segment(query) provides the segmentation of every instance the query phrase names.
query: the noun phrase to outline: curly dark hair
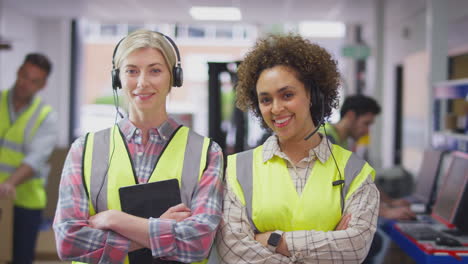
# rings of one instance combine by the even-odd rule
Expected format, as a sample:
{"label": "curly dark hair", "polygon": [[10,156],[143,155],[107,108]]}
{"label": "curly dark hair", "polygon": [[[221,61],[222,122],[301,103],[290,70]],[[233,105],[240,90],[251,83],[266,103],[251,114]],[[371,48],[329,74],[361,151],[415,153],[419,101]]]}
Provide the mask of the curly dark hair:
{"label": "curly dark hair", "polygon": [[[253,111],[255,116],[261,120],[264,127],[268,128],[261,115],[256,88],[257,81],[260,75],[264,70],[280,65],[289,67],[297,73],[297,77],[305,86],[311,96],[311,115],[316,126],[322,115],[322,110],[321,101],[315,91],[316,88],[321,92],[323,99],[324,118],[330,116],[332,108],[338,107],[338,87],[340,83],[340,76],[337,70],[337,63],[325,49],[316,44],[312,43],[298,35],[292,34],[287,35],[269,35],[258,40],[252,50],[248,52],[244,60],[240,65],[238,69],[238,82],[236,87],[237,101],[237,105],[241,110],[245,111],[249,109]],[[314,105],[314,102],[321,102]]]}

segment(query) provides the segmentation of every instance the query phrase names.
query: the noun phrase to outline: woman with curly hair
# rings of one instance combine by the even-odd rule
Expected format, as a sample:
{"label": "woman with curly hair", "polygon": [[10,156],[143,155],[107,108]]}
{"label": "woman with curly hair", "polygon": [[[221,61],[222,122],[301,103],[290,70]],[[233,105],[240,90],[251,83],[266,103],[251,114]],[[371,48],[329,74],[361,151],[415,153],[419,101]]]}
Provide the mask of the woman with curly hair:
{"label": "woman with curly hair", "polygon": [[358,263],[363,261],[367,254],[376,228],[379,194],[373,182],[374,172],[372,167],[353,153],[329,142],[326,136],[316,132],[337,105],[339,78],[336,63],[325,49],[296,35],[279,36],[271,35],[259,40],[238,69],[237,104],[242,110],[251,110],[273,134],[259,147],[228,157],[227,184],[224,201],[224,222],[218,234],[218,251],[224,263]]}

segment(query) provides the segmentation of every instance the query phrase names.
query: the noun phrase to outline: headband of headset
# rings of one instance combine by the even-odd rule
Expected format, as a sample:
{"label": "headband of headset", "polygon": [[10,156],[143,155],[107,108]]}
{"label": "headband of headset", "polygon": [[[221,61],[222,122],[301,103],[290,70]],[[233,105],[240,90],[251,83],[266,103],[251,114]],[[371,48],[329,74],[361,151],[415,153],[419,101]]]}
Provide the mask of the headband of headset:
{"label": "headband of headset", "polygon": [[[172,70],[173,76],[172,80],[173,80],[172,86],[177,87],[181,87],[183,83],[183,71],[181,67],[181,62],[179,50],[177,46],[173,40],[168,36],[164,34],[159,32],[153,31],[153,32],[162,36],[169,42],[175,52],[177,61]],[[115,56],[118,49],[121,43],[126,37],[124,37],[119,41],[114,49],[112,57],[112,69],[111,73],[112,83],[112,88],[115,90],[122,88],[121,81],[119,75],[119,69],[115,67]]]}

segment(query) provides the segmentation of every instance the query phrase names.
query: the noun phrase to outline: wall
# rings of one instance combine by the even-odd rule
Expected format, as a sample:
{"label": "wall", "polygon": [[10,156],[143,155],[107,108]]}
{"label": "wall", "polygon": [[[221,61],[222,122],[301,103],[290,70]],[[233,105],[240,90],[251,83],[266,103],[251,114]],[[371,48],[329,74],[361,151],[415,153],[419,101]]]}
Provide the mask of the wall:
{"label": "wall", "polygon": [[408,56],[404,59],[403,66],[404,75],[403,86],[406,88],[403,92],[403,116],[405,117],[403,121],[403,133],[404,135],[402,144],[403,148],[402,155],[402,165],[415,175],[416,175],[422,160],[423,150],[426,144],[425,140],[429,137],[429,131],[425,128],[429,126],[430,108],[429,104],[430,98],[428,79],[428,57],[427,52],[421,51]]}
{"label": "wall", "polygon": [[[382,112],[381,117],[384,122],[382,122],[382,136],[380,140],[382,147],[382,167],[387,168],[393,166],[394,144],[395,133],[394,132],[395,106],[395,84],[396,66],[403,63],[405,58],[411,54],[420,51],[425,50],[426,36],[425,31],[426,15],[425,8],[414,7],[405,9],[390,9],[385,13],[384,59],[385,63],[383,71],[384,71],[383,93]],[[387,8],[389,4],[387,0],[386,4]]]}
{"label": "wall", "polygon": [[[427,0],[408,1],[398,0],[385,0],[384,47],[384,64],[383,107],[383,112],[381,117],[384,121],[382,125],[382,133],[380,141],[382,145],[382,167],[388,167],[393,166],[394,127],[395,109],[395,74],[396,66],[412,60],[422,52],[427,52],[426,34],[427,30]],[[455,50],[462,50],[467,51],[468,39],[466,32],[466,26],[468,26],[468,0],[449,0],[445,1],[448,11],[448,40],[448,49],[447,53],[453,55]],[[403,120],[403,143],[412,149],[410,152],[418,157],[424,148],[430,147],[428,143],[430,134],[428,132],[431,117],[429,104],[433,103],[430,97],[423,98],[404,98],[404,100],[426,100],[425,104],[426,115],[418,121],[423,125],[421,127],[409,126],[410,120]],[[424,73],[424,64],[422,68],[406,71],[404,78],[408,78],[413,74],[417,74],[422,82],[411,82],[411,87],[403,87],[404,90],[418,88],[428,92],[430,88],[428,72]],[[423,137],[423,143],[419,142],[415,149],[413,144],[408,146],[408,142],[416,132]],[[407,115],[410,109],[403,109]],[[427,61],[425,66],[429,67],[430,61]],[[416,112],[422,109],[412,109]],[[406,102],[405,107],[411,106]],[[413,165],[411,170],[415,170]]]}
{"label": "wall", "polygon": [[0,36],[10,42],[12,47],[10,50],[0,50],[0,90],[10,89],[16,79],[16,73],[18,68],[22,63],[25,53],[36,50],[35,20],[20,13],[3,6],[0,12]]}
{"label": "wall", "polygon": [[0,51],[0,90],[11,88],[16,79],[16,72],[18,68],[22,63],[25,55],[30,52],[39,52],[43,53],[49,57],[53,64],[53,69],[45,89],[40,94],[46,102],[52,106],[57,113],[59,125],[59,132],[58,145],[62,147],[68,145],[68,130],[69,106],[68,101],[69,97],[70,41],[70,24],[69,20],[60,18],[43,18],[28,16],[20,12],[9,7],[2,6],[0,13],[0,35],[11,42],[12,46],[11,50],[4,50]]}

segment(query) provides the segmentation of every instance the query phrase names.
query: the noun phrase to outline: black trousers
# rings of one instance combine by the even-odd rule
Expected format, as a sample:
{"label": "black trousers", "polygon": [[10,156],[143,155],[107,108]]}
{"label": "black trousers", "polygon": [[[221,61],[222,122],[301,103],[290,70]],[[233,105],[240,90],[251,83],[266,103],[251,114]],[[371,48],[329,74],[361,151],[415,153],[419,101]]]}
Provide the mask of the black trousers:
{"label": "black trousers", "polygon": [[36,242],[42,217],[42,210],[33,210],[14,206],[14,217],[13,250],[13,264],[32,264],[34,259]]}

